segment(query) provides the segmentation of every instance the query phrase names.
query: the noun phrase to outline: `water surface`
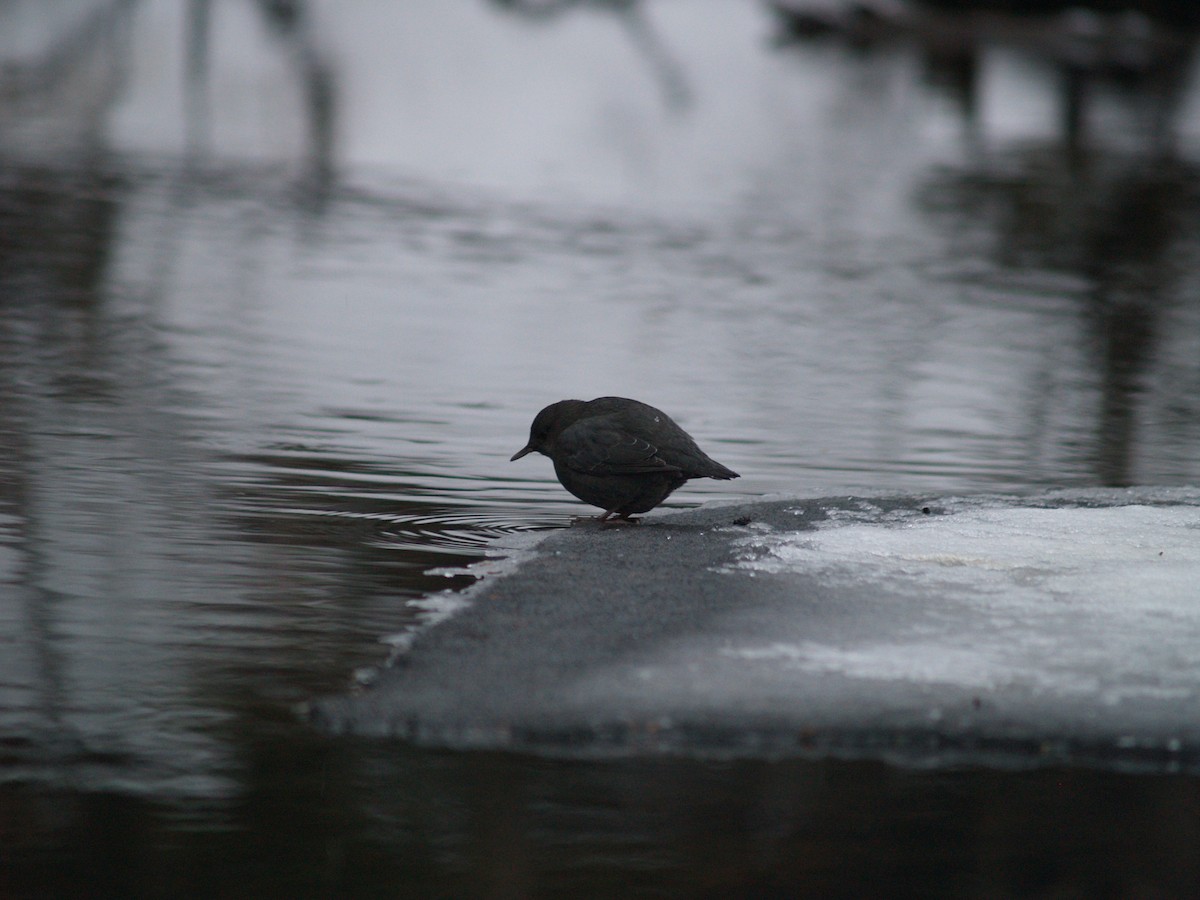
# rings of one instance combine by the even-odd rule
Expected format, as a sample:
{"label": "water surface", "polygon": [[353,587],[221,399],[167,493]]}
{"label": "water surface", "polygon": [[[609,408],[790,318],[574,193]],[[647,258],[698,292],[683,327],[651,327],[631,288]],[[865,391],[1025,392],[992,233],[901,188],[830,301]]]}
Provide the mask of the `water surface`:
{"label": "water surface", "polygon": [[[484,2],[301,4],[80,2],[6,7],[0,162],[0,821],[3,889],[45,895],[270,894],[611,894],[616,885],[704,894],[759,885],[845,885],[863,859],[862,834],[902,823],[867,872],[920,885],[1089,886],[1075,854],[1129,848],[1106,872],[1125,886],[1195,884],[1196,868],[1170,849],[1197,830],[1196,782],[1085,773],[912,773],[874,763],[641,761],[582,765],[325,741],[297,722],[294,703],[344,686],[388,655],[383,641],[428,615],[419,598],[472,580],[439,571],[480,559],[493,537],[563,525],[582,508],[559,488],[544,458],[509,463],[538,408],[563,396],[632,395],[668,410],[741,480],[691,485],[668,505],[775,492],[961,492],[1067,486],[1194,483],[1200,475],[1200,262],[1197,94],[1183,78],[1167,131],[1146,122],[1144,89],[1096,84],[1086,140],[1064,129],[1056,69],[1011,47],[983,46],[971,105],[942,86],[913,42],[854,52],[833,41],[780,48],[764,9],[734,0],[576,5],[539,17]],[[1030,869],[1011,835],[1050,816],[1045,787],[1082,842],[1040,849]],[[1113,837],[1115,800],[1133,794],[1144,813],[1126,844]],[[665,813],[646,804],[644,788],[662,784]],[[1178,825],[1164,849],[1156,820]]]}

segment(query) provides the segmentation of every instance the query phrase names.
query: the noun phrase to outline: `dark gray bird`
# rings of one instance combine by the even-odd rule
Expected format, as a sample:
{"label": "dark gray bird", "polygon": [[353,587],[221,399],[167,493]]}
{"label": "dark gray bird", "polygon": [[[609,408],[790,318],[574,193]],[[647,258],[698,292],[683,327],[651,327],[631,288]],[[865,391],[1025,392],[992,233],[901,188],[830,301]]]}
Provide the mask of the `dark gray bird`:
{"label": "dark gray bird", "polygon": [[627,521],[632,514],[650,511],[689,479],[704,477],[725,480],[740,477],[735,472],[708,457],[682,428],[663,412],[639,401],[617,397],[603,397],[588,401],[570,399],[551,404],[539,412],[532,423],[528,444],[510,458],[515,461],[535,450],[551,458],[557,478],[572,495],[605,511],[598,519],[603,522],[614,516]]}

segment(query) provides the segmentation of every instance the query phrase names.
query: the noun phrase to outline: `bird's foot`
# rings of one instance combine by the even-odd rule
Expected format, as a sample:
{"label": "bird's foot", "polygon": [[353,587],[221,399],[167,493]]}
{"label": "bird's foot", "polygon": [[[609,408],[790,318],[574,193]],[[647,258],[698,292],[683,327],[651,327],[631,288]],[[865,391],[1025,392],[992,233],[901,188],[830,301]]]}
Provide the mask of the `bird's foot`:
{"label": "bird's foot", "polygon": [[640,520],[627,515],[619,515],[614,511],[608,511],[595,518],[597,522],[603,525],[634,525],[638,524]]}
{"label": "bird's foot", "polygon": [[608,511],[598,516],[573,516],[570,521],[572,526],[581,525],[624,526],[635,525],[639,523],[640,519],[625,515],[619,515],[613,511]]}

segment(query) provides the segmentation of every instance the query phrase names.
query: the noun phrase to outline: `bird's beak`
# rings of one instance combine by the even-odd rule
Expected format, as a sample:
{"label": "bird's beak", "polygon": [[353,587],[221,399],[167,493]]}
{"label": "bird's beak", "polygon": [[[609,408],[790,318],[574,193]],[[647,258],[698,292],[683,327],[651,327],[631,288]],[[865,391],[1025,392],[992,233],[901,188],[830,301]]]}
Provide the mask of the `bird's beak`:
{"label": "bird's beak", "polygon": [[527,455],[535,450],[537,448],[532,444],[528,444],[520,450],[515,453],[510,459],[510,461],[515,461]]}

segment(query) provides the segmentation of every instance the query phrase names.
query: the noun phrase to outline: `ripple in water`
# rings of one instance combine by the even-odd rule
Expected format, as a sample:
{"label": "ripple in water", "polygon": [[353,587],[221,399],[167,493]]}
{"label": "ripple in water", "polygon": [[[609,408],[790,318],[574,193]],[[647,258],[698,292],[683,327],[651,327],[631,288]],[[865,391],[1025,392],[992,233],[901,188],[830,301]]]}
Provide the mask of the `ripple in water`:
{"label": "ripple in water", "polygon": [[381,524],[381,529],[376,536],[368,541],[372,546],[407,551],[427,551],[431,549],[462,556],[479,556],[487,546],[507,536],[544,530],[561,524],[561,517],[546,516],[535,519],[515,520],[510,516],[473,508],[431,508],[424,510],[409,510],[404,512],[355,514],[337,513],[332,515],[367,520]]}

